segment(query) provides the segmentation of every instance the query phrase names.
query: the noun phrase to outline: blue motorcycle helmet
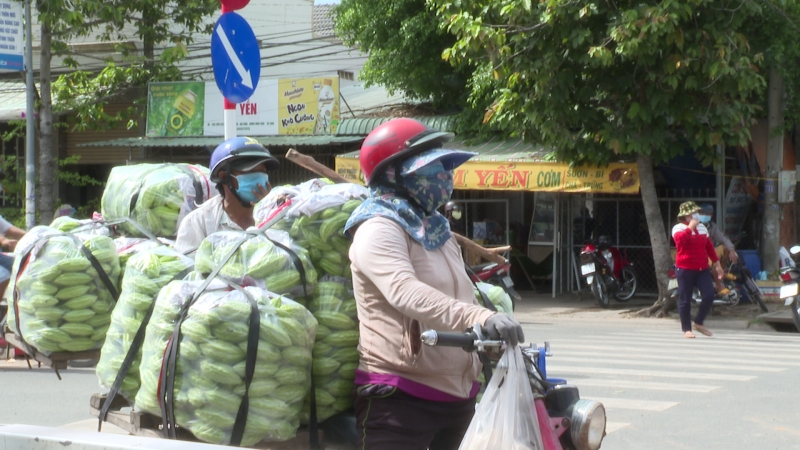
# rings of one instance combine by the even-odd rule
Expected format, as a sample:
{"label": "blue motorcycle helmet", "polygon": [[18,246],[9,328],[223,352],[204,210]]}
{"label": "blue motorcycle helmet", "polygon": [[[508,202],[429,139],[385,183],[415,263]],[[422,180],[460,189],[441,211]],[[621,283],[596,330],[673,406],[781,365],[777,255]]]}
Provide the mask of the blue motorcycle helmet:
{"label": "blue motorcycle helmet", "polygon": [[[234,176],[228,176],[232,170],[246,172],[252,170],[261,164],[265,164],[267,171],[280,169],[280,163],[264,146],[255,139],[248,137],[237,137],[226,140],[215,148],[211,156],[210,163],[210,180],[216,184],[222,194],[222,185],[227,185],[235,197],[246,207],[250,207],[250,202],[245,201],[237,194],[236,189],[233,185]],[[225,179],[219,176],[223,170],[226,174]]]}

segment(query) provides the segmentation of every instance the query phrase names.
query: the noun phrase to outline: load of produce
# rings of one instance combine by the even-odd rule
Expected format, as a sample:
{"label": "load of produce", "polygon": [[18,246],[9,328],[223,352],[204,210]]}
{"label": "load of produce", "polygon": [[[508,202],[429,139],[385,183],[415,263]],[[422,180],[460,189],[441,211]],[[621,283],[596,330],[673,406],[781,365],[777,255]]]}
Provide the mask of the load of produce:
{"label": "load of produce", "polygon": [[[317,273],[310,261],[308,252],[294,243],[287,233],[275,230],[267,230],[265,234],[236,231],[222,231],[211,234],[202,241],[195,255],[195,270],[206,277],[218,267],[223,265],[217,276],[237,284],[249,286],[259,286],[277,294],[285,294],[304,302],[300,298],[311,294],[317,279]],[[305,276],[305,287],[303,286],[301,274],[295,262],[294,255],[301,262]]]}
{"label": "load of produce", "polygon": [[112,238],[100,235],[67,235],[47,226],[36,226],[19,241],[12,276],[13,285],[7,289],[9,304],[9,325],[13,332],[40,352],[47,355],[56,352],[75,352],[98,349],[102,346],[110,323],[110,317],[118,292],[118,283],[120,272],[118,256]]}
{"label": "load of produce", "polygon": [[[135,337],[142,326],[146,326],[149,314],[160,290],[170,282],[176,279],[180,280],[194,267],[194,261],[165,246],[158,246],[140,251],[131,256],[125,269],[120,296],[111,316],[111,322],[96,370],[101,385],[108,388],[112,387],[131,348]],[[141,359],[141,346],[132,349],[137,353],[126,373],[121,374],[124,378],[118,392],[131,403],[134,399],[139,387],[139,366]]]}
{"label": "load of produce", "polygon": [[[346,184],[317,185],[315,189],[297,189],[285,218],[274,225],[272,229],[280,229],[288,231],[298,244],[308,249],[313,265],[321,275],[312,300],[307,306],[318,320],[317,339],[313,352],[314,360],[313,371],[315,379],[317,414],[318,420],[324,420],[337,413],[353,409],[353,384],[359,357],[357,346],[359,337],[356,304],[353,294],[348,252],[351,241],[344,236],[344,226],[351,213],[369,194],[366,188],[358,185]],[[258,203],[255,208],[256,220],[270,215],[270,202],[266,197],[267,204]],[[306,412],[310,406],[307,398]]]}
{"label": "load of produce", "polygon": [[[262,440],[282,441],[292,438],[299,426],[302,403],[310,388],[311,351],[318,322],[304,307],[297,303],[257,287],[233,287],[219,279],[214,279],[202,293],[196,294],[204,281],[174,281],[161,290],[147,328],[140,368],[141,386],[134,401],[137,410],[168,417],[170,405],[176,424],[189,430],[200,440],[215,444],[230,444],[235,430],[243,430],[240,446],[250,446]],[[172,398],[159,398],[159,386],[169,386],[171,373],[174,386]],[[247,395],[249,406],[244,423],[237,423],[244,395]],[[177,359],[165,361],[169,342],[178,343]],[[247,342],[257,334],[258,349],[250,349]],[[251,329],[253,317],[258,317],[257,329]],[[248,380],[248,358],[253,371]],[[174,331],[179,322],[180,335],[175,336]],[[257,314],[253,314],[253,302],[257,308]]]}
{"label": "load of produce", "polygon": [[126,236],[147,236],[139,227],[155,236],[166,237],[174,236],[183,217],[216,193],[208,179],[209,170],[199,165],[177,164],[138,164],[140,165],[119,166],[112,169],[101,200],[101,213],[106,220],[111,221],[128,218],[136,222],[140,227],[127,223],[120,223],[119,228]]}
{"label": "load of produce", "polygon": [[[502,287],[488,283],[478,281],[477,286],[483,292],[498,312],[513,315],[513,304],[511,299],[507,292]],[[484,301],[477,289],[474,289],[474,293],[476,298],[481,305],[485,307]]]}

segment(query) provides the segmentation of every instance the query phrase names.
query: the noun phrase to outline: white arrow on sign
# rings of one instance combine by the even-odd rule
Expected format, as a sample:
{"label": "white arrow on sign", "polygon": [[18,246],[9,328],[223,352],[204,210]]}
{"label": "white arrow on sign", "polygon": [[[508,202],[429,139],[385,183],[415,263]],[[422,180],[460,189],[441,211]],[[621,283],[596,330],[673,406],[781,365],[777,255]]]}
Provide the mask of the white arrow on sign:
{"label": "white arrow on sign", "polygon": [[220,24],[217,28],[217,33],[232,63],[242,79],[242,84],[247,87],[252,89],[253,85],[252,78],[249,71],[245,69],[227,37]]}

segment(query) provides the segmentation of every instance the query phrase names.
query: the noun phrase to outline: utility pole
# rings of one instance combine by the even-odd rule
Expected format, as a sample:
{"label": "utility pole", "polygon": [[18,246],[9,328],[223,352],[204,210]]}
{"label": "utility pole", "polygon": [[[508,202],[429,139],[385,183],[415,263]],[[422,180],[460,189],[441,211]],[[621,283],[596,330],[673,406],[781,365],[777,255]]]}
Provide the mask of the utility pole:
{"label": "utility pole", "polygon": [[25,207],[26,211],[26,228],[31,230],[36,224],[35,168],[35,146],[36,136],[34,118],[34,78],[32,42],[32,19],[31,4],[33,0],[27,0],[25,3],[25,26],[26,46],[25,55],[26,77],[26,147],[25,151],[26,197]]}
{"label": "utility pole", "polygon": [[760,251],[763,271],[773,272],[779,269],[780,230],[781,206],[778,202],[778,177],[783,164],[783,145],[784,141],[782,99],[784,86],[782,76],[772,67],[769,76],[768,99],[768,140],[766,160],[764,191],[764,210],[762,232],[760,243]]}

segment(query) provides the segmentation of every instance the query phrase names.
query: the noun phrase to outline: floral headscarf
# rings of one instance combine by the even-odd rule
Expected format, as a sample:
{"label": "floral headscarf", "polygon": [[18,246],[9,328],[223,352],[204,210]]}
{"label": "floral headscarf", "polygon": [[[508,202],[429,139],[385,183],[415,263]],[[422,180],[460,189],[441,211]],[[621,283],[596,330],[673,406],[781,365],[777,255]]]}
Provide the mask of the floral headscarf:
{"label": "floral headscarf", "polygon": [[[385,217],[399,224],[410,236],[427,250],[435,250],[442,246],[451,236],[449,223],[445,217],[436,210],[450,199],[453,188],[453,169],[475,154],[453,150],[433,149],[406,160],[402,165],[402,183],[409,197],[399,196],[395,189],[386,186],[392,186],[396,180],[394,168],[389,168],[383,176],[388,183],[370,187],[371,197],[362,203],[352,214],[345,227],[346,231],[373,217]],[[438,170],[424,170],[438,166]]]}

